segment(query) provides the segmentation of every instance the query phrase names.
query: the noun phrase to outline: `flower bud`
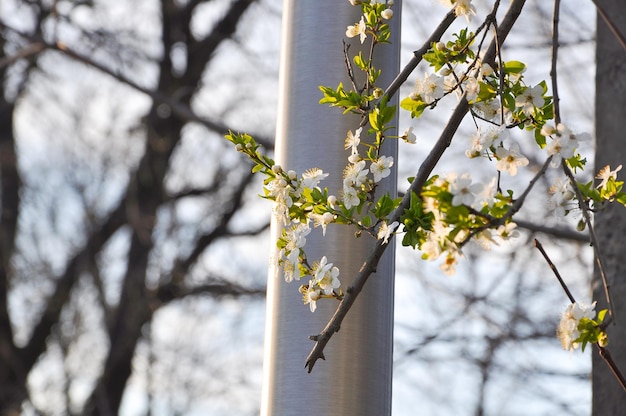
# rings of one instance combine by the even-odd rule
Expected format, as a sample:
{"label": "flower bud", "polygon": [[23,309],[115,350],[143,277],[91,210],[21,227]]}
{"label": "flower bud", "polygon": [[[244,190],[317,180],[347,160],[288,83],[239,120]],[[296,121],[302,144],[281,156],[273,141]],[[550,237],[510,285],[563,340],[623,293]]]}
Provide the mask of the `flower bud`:
{"label": "flower bud", "polygon": [[239,144],[236,144],[235,149],[238,151],[242,151],[243,149],[243,145],[241,143],[237,143]]}
{"label": "flower bud", "polygon": [[289,170],[287,173],[288,176],[290,180],[295,180],[297,177],[297,173],[293,170]]}
{"label": "flower bud", "polygon": [[393,12],[390,8],[383,10],[381,13],[381,17],[386,20],[390,20],[393,16]]}
{"label": "flower bud", "polygon": [[373,95],[375,99],[377,99],[381,98],[384,92],[382,88],[377,88],[373,91]]}
{"label": "flower bud", "polygon": [[282,172],[282,167],[279,165],[273,165],[271,169],[276,174],[278,174]]}
{"label": "flower bud", "polygon": [[327,201],[328,205],[334,208],[336,206],[337,202],[337,197],[333,195],[329,195],[331,196],[328,196]]}
{"label": "flower bud", "polygon": [[442,42],[438,42],[435,46],[436,50],[441,51],[445,50],[446,48],[445,44]]}

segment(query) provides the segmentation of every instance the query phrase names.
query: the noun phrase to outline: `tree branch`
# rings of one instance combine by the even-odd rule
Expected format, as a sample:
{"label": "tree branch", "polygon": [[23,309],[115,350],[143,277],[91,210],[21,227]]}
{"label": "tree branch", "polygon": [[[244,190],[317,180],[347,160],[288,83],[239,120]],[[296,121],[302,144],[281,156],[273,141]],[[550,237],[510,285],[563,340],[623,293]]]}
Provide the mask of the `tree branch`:
{"label": "tree branch", "polygon": [[[383,244],[382,240],[378,240],[374,248],[361,268],[353,285],[346,289],[346,294],[339,304],[333,316],[321,333],[310,337],[315,343],[305,362],[305,367],[310,373],[318,359],[324,358],[323,350],[331,338],[339,329],[342,322],[370,275],[374,272],[387,244]],[[468,103],[463,96],[460,102],[454,111],[449,121],[432,150],[421,165],[416,176],[407,193],[396,210],[392,213],[389,223],[399,220],[410,204],[410,197],[413,192],[419,194],[427,179],[449,145],[462,120],[469,109]],[[513,0],[498,30],[498,39],[503,42],[519,16],[526,0]],[[496,47],[494,40],[485,54],[484,61],[489,62],[495,59]]]}

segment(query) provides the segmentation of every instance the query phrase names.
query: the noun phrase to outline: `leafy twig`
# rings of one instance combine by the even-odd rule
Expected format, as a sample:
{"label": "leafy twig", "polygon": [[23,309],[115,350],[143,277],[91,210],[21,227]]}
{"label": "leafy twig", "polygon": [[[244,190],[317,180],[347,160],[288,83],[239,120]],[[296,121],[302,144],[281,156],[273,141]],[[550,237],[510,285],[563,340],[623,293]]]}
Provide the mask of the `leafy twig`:
{"label": "leafy twig", "polygon": [[[598,348],[598,352],[600,356],[605,362],[617,380],[624,391],[626,391],[626,380],[621,371],[613,359],[608,349],[596,343],[594,345]],[[567,285],[562,278],[556,267],[547,254],[537,239],[535,239],[534,242],[535,246],[541,253],[557,278],[569,299],[572,304],[576,303],[575,299],[571,293]]]}
{"label": "leafy twig", "polygon": [[[388,245],[379,240],[361,268],[352,285],[346,291],[345,297],[339,304],[333,316],[321,333],[310,337],[315,343],[305,362],[305,367],[310,373],[318,359],[324,359],[324,349],[334,333],[338,332],[342,322],[370,275],[375,271],[379,261]],[[413,192],[419,193],[436,165],[449,145],[461,122],[469,109],[469,105],[464,96],[456,108],[434,147],[421,165],[413,182],[400,204],[392,214],[389,223],[397,222],[410,205],[410,197]],[[519,16],[526,0],[513,0],[499,28],[498,38],[503,42]],[[484,60],[489,63],[495,58],[496,48],[494,39],[486,52]],[[387,90],[390,97],[389,91],[395,92],[400,85],[394,86],[400,75],[393,81],[394,91],[390,86]],[[449,13],[437,30],[441,29],[445,32],[442,28],[451,18]],[[405,74],[407,78],[412,70]],[[404,82],[406,78],[398,83]],[[401,73],[404,74],[407,68]]]}

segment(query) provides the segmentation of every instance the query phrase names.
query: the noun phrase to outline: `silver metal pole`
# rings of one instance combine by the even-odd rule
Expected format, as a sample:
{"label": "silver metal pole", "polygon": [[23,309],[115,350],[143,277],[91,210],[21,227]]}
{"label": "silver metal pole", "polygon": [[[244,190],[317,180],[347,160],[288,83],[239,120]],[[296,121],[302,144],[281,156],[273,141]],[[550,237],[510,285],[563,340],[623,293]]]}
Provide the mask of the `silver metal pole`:
{"label": "silver metal pole", "polygon": [[[310,374],[304,368],[306,358],[313,345],[308,337],[321,331],[336,308],[337,301],[326,299],[320,301],[314,314],[302,302],[298,282],[285,283],[281,270],[270,269],[268,279],[265,352],[261,414],[266,416],[295,415],[328,415],[383,416],[391,413],[394,256],[392,246],[378,264],[377,274],[371,277],[342,325],[341,331],[332,338],[325,351],[326,360],[318,362]],[[308,168],[319,167],[331,175],[320,184],[338,196],[342,185],[342,175],[349,153],[343,149],[346,132],[358,128],[359,118],[341,115],[341,110],[317,104],[321,96],[318,85],[336,86],[340,80],[348,87],[342,44],[347,26],[359,21],[361,15],[360,7],[351,6],[347,0],[284,0],[278,118],[275,160],[285,169],[292,169],[300,174]],[[357,239],[352,228],[331,224],[323,239],[320,229],[315,228],[307,238],[306,251],[310,261],[319,260],[323,255],[340,268],[342,287],[347,288],[375,243],[374,239],[365,235]],[[380,84],[384,89],[399,70],[400,1],[395,1],[391,45],[378,46],[374,64],[384,71]],[[396,193],[396,179],[390,177],[380,183],[379,192]],[[383,154],[397,159],[397,146],[395,138],[386,141]],[[351,53],[369,44],[361,45],[356,37],[350,41]],[[273,244],[280,234],[279,225],[272,223]]]}

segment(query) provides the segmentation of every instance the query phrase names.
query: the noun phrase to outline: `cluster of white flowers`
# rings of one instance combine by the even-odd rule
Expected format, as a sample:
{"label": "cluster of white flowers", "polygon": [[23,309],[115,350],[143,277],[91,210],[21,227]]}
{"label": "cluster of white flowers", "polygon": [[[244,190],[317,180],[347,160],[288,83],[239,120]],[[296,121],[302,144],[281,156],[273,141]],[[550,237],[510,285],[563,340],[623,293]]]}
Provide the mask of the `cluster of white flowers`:
{"label": "cluster of white flowers", "polygon": [[445,78],[434,73],[432,74],[425,74],[425,78],[416,80],[414,91],[411,93],[410,98],[414,100],[420,100],[427,104],[431,104],[444,96],[446,92],[445,85]]}
{"label": "cluster of white flowers", "polygon": [[578,205],[573,200],[575,194],[568,179],[557,178],[549,190],[548,209],[554,212],[555,217],[564,217],[571,209]]}
{"label": "cluster of white flowers", "polygon": [[305,304],[309,304],[311,312],[314,312],[316,308],[316,301],[325,295],[328,296],[332,295],[334,290],[340,288],[340,282],[338,278],[339,274],[339,269],[332,264],[334,263],[329,263],[325,255],[320,260],[313,265],[312,277],[308,285],[304,285],[299,288],[303,296],[303,300]]}
{"label": "cluster of white flowers", "polygon": [[[345,207],[349,209],[360,205],[363,191],[369,191],[374,184],[389,176],[394,162],[393,157],[381,155],[376,159],[371,162],[369,168],[366,166],[367,162],[359,153],[358,147],[360,143],[360,135],[363,128],[358,128],[354,133],[348,131],[344,147],[351,150],[351,154],[348,158],[349,164],[344,168],[343,178],[342,201]],[[415,140],[408,135],[413,135],[411,131],[406,132],[407,140]],[[370,172],[372,175],[372,180],[367,176]]]}
{"label": "cluster of white flowers", "polygon": [[[363,15],[365,16],[361,16],[360,20],[353,25],[348,26],[345,33],[348,38],[352,38],[358,36],[361,44],[366,40],[367,36],[367,27],[366,20],[367,16]],[[386,20],[390,20],[393,16],[393,11],[390,7],[394,4],[393,0],[386,1],[388,7],[381,12],[381,17]],[[385,3],[384,1],[374,0],[369,1],[349,0],[351,5],[355,6],[363,2],[371,4],[376,3]]]}
{"label": "cluster of white flowers", "polygon": [[584,318],[590,319],[594,319],[596,314],[595,310],[596,302],[594,302],[589,306],[582,303],[570,303],[563,314],[557,329],[557,336],[565,350],[573,350],[577,348],[579,344],[576,341],[581,335],[578,329],[580,320]]}
{"label": "cluster of white flowers", "polygon": [[462,173],[460,176],[454,173],[448,174],[449,190],[453,196],[452,203],[453,206],[464,205],[477,209],[483,208],[483,193],[485,186],[481,183],[472,183],[472,179],[469,173]]}

